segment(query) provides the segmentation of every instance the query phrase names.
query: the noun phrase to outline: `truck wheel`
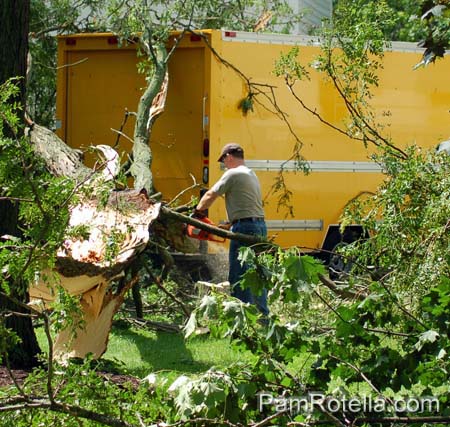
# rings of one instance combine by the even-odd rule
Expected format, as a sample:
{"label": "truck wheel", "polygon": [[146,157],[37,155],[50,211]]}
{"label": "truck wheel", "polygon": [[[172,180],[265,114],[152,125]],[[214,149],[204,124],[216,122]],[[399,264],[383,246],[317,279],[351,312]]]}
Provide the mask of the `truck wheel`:
{"label": "truck wheel", "polygon": [[328,266],[329,276],[331,280],[345,280],[351,270],[353,266],[352,260],[346,258],[339,254],[340,249],[348,245],[346,242],[341,242],[336,244],[332,251],[332,252]]}

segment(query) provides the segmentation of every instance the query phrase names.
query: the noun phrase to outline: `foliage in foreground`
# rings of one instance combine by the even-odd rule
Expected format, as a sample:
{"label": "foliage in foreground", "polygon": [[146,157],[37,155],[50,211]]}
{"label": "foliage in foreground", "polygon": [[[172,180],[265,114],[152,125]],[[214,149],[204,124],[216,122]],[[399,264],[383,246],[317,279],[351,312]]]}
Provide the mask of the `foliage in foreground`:
{"label": "foliage in foreground", "polygon": [[[368,206],[357,206],[356,211],[368,226],[376,226],[376,235],[346,256],[360,256],[347,287],[331,291],[320,284],[323,266],[294,249],[283,251],[277,248],[258,254],[247,248],[241,256],[254,267],[246,275],[244,283],[256,292],[263,286],[268,288],[272,311],[267,326],[254,308],[220,294],[205,296],[187,324],[186,333],[191,335],[199,324],[207,325],[213,336],[228,337],[233,347],[252,353],[253,358],[220,370],[213,368],[198,376],[182,376],[172,383],[157,373],[150,373],[140,386],[117,386],[98,374],[88,362],[58,368],[48,359],[48,372],[38,371],[21,386],[1,390],[2,421],[5,425],[32,426],[50,422],[54,425],[151,425],[157,423],[255,425],[263,420],[277,424],[326,422],[330,425],[394,425],[402,422],[407,415],[417,426],[440,421],[442,425],[450,422],[448,377],[450,344],[447,328],[450,316],[449,232],[449,157],[411,155],[404,161],[395,157],[387,163],[390,177]],[[342,406],[349,400],[375,402],[377,406],[370,411],[358,411]],[[289,397],[303,397],[299,413],[291,412]],[[361,267],[369,262],[387,273],[377,275]],[[384,221],[376,220],[381,208]],[[393,243],[393,232],[402,238]]]}
{"label": "foliage in foreground", "polygon": [[17,287],[22,282],[23,290],[15,289],[16,294],[21,295],[26,289],[27,284],[35,281],[37,273],[53,265],[57,249],[60,245],[67,227],[69,217],[68,208],[74,197],[74,183],[68,179],[52,177],[45,169],[43,163],[37,158],[27,138],[19,136],[19,128],[23,126],[18,120],[16,113],[19,107],[11,101],[17,92],[17,87],[12,79],[0,86],[0,197],[19,204],[20,236],[6,236],[0,243],[0,263],[2,270],[0,285],[3,291],[9,293],[9,283],[13,281]]}
{"label": "foliage in foreground", "polygon": [[[3,421],[20,426],[50,421],[55,425],[154,425],[160,423],[195,425],[254,425],[265,420],[267,424],[286,425],[291,422],[304,423],[325,422],[329,425],[393,425],[407,415],[414,426],[427,425],[426,420],[442,421],[442,425],[450,421],[448,376],[450,343],[447,331],[450,312],[450,281],[448,275],[425,292],[413,312],[401,305],[400,293],[394,294],[383,281],[372,281],[363,288],[365,292],[345,300],[318,284],[324,268],[311,258],[300,256],[296,250],[278,251],[256,255],[248,249],[241,254],[255,267],[247,274],[246,283],[256,289],[267,286],[273,311],[266,326],[255,308],[221,294],[211,294],[204,297],[186,326],[186,335],[192,334],[199,324],[208,325],[212,336],[228,337],[233,347],[252,354],[251,358],[222,369],[212,368],[200,375],[179,377],[174,381],[168,381],[166,374],[150,373],[139,384],[116,386],[99,373],[89,361],[54,370],[50,387],[46,382],[47,373],[39,372],[29,378],[19,394],[16,389],[2,390],[3,410],[14,407],[23,411],[5,411]],[[350,400],[376,406],[367,411],[347,406]],[[302,398],[302,404],[292,404],[289,398]],[[294,303],[298,311],[287,310]],[[53,393],[53,404],[48,395],[49,390]]]}

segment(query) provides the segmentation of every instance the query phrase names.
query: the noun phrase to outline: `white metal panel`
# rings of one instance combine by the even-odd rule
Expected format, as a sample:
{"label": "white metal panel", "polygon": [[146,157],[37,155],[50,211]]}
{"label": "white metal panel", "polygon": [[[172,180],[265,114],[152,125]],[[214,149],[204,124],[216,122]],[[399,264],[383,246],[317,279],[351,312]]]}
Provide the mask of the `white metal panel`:
{"label": "white metal panel", "polygon": [[[317,37],[305,35],[292,35],[272,33],[262,33],[222,30],[222,40],[229,42],[238,42],[272,44],[287,45],[312,46],[320,46],[320,39]],[[392,42],[390,46],[386,46],[387,51],[419,53],[423,54],[425,49],[418,47],[416,43],[408,42]],[[449,54],[448,50],[445,54]]]}
{"label": "white metal panel", "polygon": [[252,32],[234,31],[222,30],[222,40],[229,42],[238,42],[270,44],[283,45],[314,45],[319,46],[320,42],[319,38],[305,35],[294,35],[271,33]]}
{"label": "white metal panel", "polygon": [[296,2],[299,5],[294,9],[304,14],[302,21],[298,23],[296,30],[297,33],[302,34],[308,34],[314,29],[321,26],[321,23],[324,18],[331,18],[333,9],[332,0],[292,0],[288,2],[293,6]]}

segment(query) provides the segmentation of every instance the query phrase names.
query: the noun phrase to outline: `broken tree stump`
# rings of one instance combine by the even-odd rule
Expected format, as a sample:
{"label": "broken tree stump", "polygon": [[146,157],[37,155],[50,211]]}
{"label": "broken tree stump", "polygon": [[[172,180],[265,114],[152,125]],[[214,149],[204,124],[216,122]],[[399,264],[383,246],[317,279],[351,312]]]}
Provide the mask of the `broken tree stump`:
{"label": "broken tree stump", "polygon": [[[83,357],[91,352],[96,359],[105,352],[114,314],[117,312],[127,291],[133,286],[138,277],[132,277],[114,290],[111,284],[124,276],[124,271],[146,246],[150,237],[149,226],[159,216],[160,204],[152,202],[144,193],[132,191],[112,192],[106,205],[102,208],[97,200],[87,200],[71,208],[69,228],[83,226],[83,235],[73,237],[66,239],[57,254],[56,265],[52,271],[43,272],[39,281],[30,286],[29,292],[32,299],[41,302],[48,307],[55,298],[55,286],[60,286],[71,295],[79,296],[82,310],[81,324],[75,331],[64,330],[59,333],[55,341],[54,352],[56,358],[62,360],[71,357]],[[52,281],[45,280],[55,277]]]}

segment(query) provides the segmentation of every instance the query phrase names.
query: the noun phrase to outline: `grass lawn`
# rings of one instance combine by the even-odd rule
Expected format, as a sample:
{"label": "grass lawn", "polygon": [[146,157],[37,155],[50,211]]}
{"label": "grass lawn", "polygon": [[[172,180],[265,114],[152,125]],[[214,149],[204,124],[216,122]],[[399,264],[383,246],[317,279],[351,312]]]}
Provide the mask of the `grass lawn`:
{"label": "grass lawn", "polygon": [[[169,377],[177,376],[184,373],[188,375],[204,372],[213,366],[220,368],[228,366],[235,362],[242,360],[247,360],[252,356],[248,354],[243,354],[232,349],[227,339],[214,339],[207,335],[202,335],[185,340],[182,334],[156,332],[134,328],[113,328],[109,338],[108,349],[101,359],[106,362],[110,362],[123,373],[142,378],[153,372],[162,372]],[[39,344],[43,350],[48,348],[43,330],[38,328],[37,333]]]}
{"label": "grass lawn", "polygon": [[207,335],[199,336],[187,340],[180,334],[147,331],[132,329],[121,330],[117,329],[111,334],[107,352],[102,359],[122,362],[126,367],[128,373],[141,378],[152,372],[161,371],[173,372],[190,374],[204,372],[213,366],[220,367],[225,367],[246,357],[232,349],[226,339],[221,340],[212,338]]}

